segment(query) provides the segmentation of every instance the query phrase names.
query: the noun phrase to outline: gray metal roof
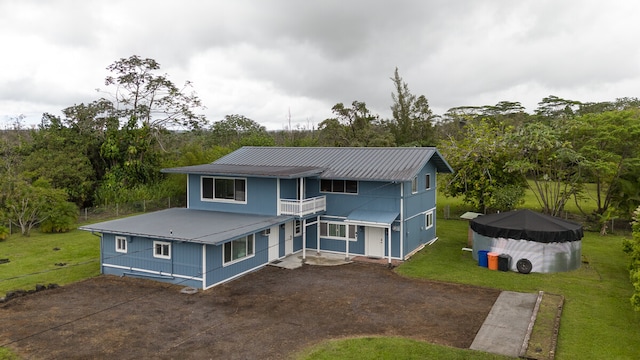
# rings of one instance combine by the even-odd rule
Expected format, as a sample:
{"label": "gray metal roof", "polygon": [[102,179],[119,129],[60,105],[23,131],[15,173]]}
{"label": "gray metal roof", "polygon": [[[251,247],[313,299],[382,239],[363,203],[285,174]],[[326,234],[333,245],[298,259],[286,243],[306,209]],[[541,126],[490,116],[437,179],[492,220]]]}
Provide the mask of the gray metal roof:
{"label": "gray metal roof", "polygon": [[378,211],[362,209],[356,209],[349,214],[345,220],[345,222],[357,223],[385,225],[391,225],[395,221],[399,214],[399,212],[387,211]]}
{"label": "gray metal roof", "polygon": [[319,175],[324,169],[313,167],[279,166],[257,166],[237,165],[217,164],[213,164],[209,164],[163,169],[162,172],[167,173],[190,173],[208,175],[229,175],[244,176],[249,175],[259,177],[269,177],[294,178]]}
{"label": "gray metal roof", "polygon": [[[244,175],[257,175],[266,173],[265,169],[291,169],[288,176],[292,176],[297,168],[301,173],[317,171],[320,178],[354,180],[401,181],[411,180],[425,165],[428,161],[433,160],[439,172],[452,173],[452,169],[435,147],[407,147],[383,148],[361,147],[243,147],[223,157],[211,164],[162,170],[166,172],[199,173],[215,174],[221,169],[228,167],[238,169],[245,166]],[[270,176],[277,176],[276,171],[272,171]]]}
{"label": "gray metal roof", "polygon": [[288,216],[271,216],[231,213],[180,208],[173,208],[165,210],[114,220],[82,226],[78,229],[95,232],[134,236],[139,236],[162,240],[173,240],[215,245],[230,241],[271,227],[277,224],[284,223],[294,217]]}

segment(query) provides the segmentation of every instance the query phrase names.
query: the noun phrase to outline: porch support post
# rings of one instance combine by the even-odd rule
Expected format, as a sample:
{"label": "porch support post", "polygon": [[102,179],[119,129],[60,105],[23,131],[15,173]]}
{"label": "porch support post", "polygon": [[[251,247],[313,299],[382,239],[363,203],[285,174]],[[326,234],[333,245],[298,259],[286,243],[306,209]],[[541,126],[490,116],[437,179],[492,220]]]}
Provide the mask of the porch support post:
{"label": "porch support post", "polygon": [[346,241],[345,246],[345,261],[348,261],[349,259],[349,240],[348,233],[349,235],[348,226],[350,225],[346,225],[347,227],[347,237],[345,241]]}
{"label": "porch support post", "polygon": [[388,236],[388,264],[390,265],[392,260],[391,259],[392,254],[391,247],[391,228],[390,226],[386,228]]}

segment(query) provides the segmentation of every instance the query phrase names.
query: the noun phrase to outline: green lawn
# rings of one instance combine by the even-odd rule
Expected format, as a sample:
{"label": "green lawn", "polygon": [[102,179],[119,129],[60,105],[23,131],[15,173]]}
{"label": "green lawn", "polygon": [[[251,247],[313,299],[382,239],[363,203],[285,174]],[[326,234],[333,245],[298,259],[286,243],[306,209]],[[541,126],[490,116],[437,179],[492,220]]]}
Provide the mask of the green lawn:
{"label": "green lawn", "polygon": [[376,360],[387,359],[391,360],[396,359],[443,359],[490,360],[512,359],[508,357],[469,350],[457,349],[404,338],[374,337],[365,337],[340,340],[331,340],[320,344],[297,354],[294,358],[316,360],[350,359],[357,360],[367,359]]}
{"label": "green lawn", "polygon": [[522,275],[518,273],[491,271],[477,266],[470,253],[460,249],[466,245],[468,223],[460,220],[438,220],[437,224],[440,240],[417,254],[398,269],[399,274],[414,277],[420,277],[443,281],[470,284],[514,291],[531,292],[543,291],[565,296],[565,303],[560,328],[557,359],[591,358],[596,359],[640,359],[640,344],[637,337],[640,332],[640,314],[632,310],[629,300],[632,293],[628,269],[629,258],[622,252],[623,235],[602,237],[595,233],[586,233],[582,245],[584,263],[580,269],[563,273]]}
{"label": "green lawn", "polygon": [[[7,291],[19,289],[28,290],[34,289],[36,284],[46,285],[52,283],[63,285],[98,275],[100,270],[99,261],[99,238],[86,231],[74,230],[68,233],[56,234],[45,234],[34,231],[30,237],[23,237],[18,234],[14,234],[6,240],[0,242],[0,259],[10,259],[8,263],[0,264],[0,297],[4,297]],[[59,267],[55,264],[66,264]]]}

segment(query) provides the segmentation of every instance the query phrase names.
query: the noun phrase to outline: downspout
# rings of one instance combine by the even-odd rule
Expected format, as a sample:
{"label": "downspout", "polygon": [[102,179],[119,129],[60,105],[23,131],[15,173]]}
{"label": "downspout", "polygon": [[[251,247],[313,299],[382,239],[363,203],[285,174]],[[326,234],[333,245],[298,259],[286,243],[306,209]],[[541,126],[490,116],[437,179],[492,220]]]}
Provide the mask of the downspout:
{"label": "downspout", "polygon": [[277,186],[276,190],[277,202],[277,208],[276,215],[279,216],[281,215],[281,208],[280,189],[280,178],[277,178]]}
{"label": "downspout", "polygon": [[305,178],[301,177],[299,179],[299,187],[298,192],[300,202],[301,201],[303,200],[304,188],[304,179]]}
{"label": "downspout", "polygon": [[434,234],[434,238],[437,239],[437,219],[436,221],[437,215],[437,168],[435,172],[434,170],[434,185],[433,189],[434,193],[434,203],[433,220]]}
{"label": "downspout", "polygon": [[391,244],[391,226],[390,226],[385,229],[387,229],[388,237],[388,264],[391,265],[392,260],[391,255],[392,257]]}
{"label": "downspout", "polygon": [[403,259],[404,257],[404,202],[404,183],[400,183],[400,227],[399,231],[400,231],[399,235],[400,245],[400,258]]}
{"label": "downspout", "polygon": [[[190,176],[192,175],[187,175],[187,184],[186,188],[187,194],[187,203],[186,207],[189,208],[190,208],[190,199],[189,184]],[[201,179],[200,181],[202,181]]]}
{"label": "downspout", "polygon": [[346,240],[345,247],[345,261],[348,261],[349,259],[349,231],[348,229],[349,225],[347,225],[347,236],[345,242]]}
{"label": "downspout", "polygon": [[207,285],[206,282],[206,276],[207,272],[206,267],[206,244],[203,244],[202,247],[202,285],[203,283],[202,289],[205,289]]}
{"label": "downspout", "polygon": [[307,225],[306,223],[306,219],[303,219],[302,222],[302,238],[303,242],[302,246],[303,256],[303,263],[305,262],[306,258],[306,233],[307,233],[306,229]]}

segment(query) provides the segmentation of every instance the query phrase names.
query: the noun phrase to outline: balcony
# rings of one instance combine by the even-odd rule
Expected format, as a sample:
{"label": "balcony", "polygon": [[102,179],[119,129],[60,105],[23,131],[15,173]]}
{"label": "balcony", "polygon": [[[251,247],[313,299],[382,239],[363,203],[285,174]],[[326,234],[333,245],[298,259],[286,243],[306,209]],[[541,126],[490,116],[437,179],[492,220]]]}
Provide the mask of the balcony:
{"label": "balcony", "polygon": [[280,214],[285,215],[292,215],[300,217],[316,213],[326,211],[326,196],[319,196],[317,197],[300,200],[288,199],[280,199],[279,204]]}

